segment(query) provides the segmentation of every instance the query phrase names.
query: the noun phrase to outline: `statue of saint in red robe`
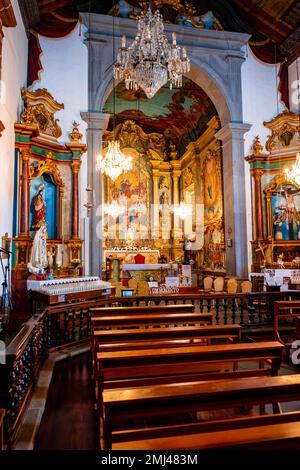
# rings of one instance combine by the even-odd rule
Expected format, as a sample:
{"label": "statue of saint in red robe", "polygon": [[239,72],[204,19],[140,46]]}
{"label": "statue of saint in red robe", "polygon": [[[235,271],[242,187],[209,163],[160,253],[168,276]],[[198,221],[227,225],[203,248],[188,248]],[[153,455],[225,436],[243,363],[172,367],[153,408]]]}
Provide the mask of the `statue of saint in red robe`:
{"label": "statue of saint in red robe", "polygon": [[46,203],[43,196],[44,194],[45,189],[45,185],[44,184],[40,184],[38,190],[38,194],[34,197],[33,201],[34,211],[34,218],[32,226],[33,229],[38,229],[42,227],[42,226],[46,224]]}

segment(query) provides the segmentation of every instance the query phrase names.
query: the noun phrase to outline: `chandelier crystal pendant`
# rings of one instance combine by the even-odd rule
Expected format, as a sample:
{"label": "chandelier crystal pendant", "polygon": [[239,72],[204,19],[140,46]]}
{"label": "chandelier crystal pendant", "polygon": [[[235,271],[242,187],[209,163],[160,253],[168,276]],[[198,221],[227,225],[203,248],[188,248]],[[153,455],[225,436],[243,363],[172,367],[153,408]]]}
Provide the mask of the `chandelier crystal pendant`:
{"label": "chandelier crystal pendant", "polygon": [[116,140],[113,140],[108,143],[108,148],[107,152],[105,156],[99,155],[97,162],[96,169],[100,171],[108,176],[114,181],[123,173],[128,171],[132,169],[132,157],[124,155],[120,148],[120,142]]}
{"label": "chandelier crystal pendant", "polygon": [[134,41],[129,48],[126,47],[126,36],[122,37],[122,45],[118,53],[116,62],[114,66],[114,76],[118,79],[124,79],[125,83],[126,89],[136,89],[141,88],[150,100],[162,86],[169,82],[170,90],[173,86],[182,87],[182,75],[190,71],[190,62],[186,53],[186,49],[177,45],[175,32],[172,35],[172,46],[168,41],[164,33],[163,17],[158,10],[153,13],[150,7],[146,13],[142,12],[138,21],[138,31]]}

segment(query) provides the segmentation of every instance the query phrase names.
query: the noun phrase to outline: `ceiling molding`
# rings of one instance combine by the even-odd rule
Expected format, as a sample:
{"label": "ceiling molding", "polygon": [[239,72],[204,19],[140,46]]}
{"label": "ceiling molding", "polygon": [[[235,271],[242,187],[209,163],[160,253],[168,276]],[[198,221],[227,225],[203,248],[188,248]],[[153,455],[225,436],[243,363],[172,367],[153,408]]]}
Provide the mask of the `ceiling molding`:
{"label": "ceiling molding", "polygon": [[38,0],[18,0],[19,5],[22,17],[26,31],[28,32],[30,28],[36,25],[40,22],[40,16],[39,9]]}
{"label": "ceiling molding", "polygon": [[2,21],[3,26],[8,27],[14,27],[18,24],[17,23],[13,9],[11,2],[11,0],[0,0],[0,17]]}

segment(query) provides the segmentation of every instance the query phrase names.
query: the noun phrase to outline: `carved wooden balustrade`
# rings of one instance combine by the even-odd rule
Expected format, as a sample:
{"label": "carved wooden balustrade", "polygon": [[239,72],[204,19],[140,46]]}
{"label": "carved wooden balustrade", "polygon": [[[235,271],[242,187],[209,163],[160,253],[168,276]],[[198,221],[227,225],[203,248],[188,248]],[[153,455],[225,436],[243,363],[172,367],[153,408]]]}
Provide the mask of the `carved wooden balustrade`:
{"label": "carved wooden balustrade", "polygon": [[210,312],[214,314],[213,323],[217,325],[238,323],[242,325],[246,334],[249,328],[273,324],[273,301],[294,299],[300,299],[300,292],[264,292],[245,294],[240,293],[232,294],[222,293],[171,295],[126,298],[120,297],[105,298],[99,301],[89,301],[50,307],[35,315],[26,323],[8,346],[6,352],[6,364],[0,364],[0,408],[6,409],[5,424],[5,441],[9,448],[15,436],[24,410],[27,404],[32,390],[35,386],[41,365],[49,350],[69,344],[88,340],[90,336],[90,308],[98,306],[128,306],[191,303],[195,304],[195,311],[203,313]]}
{"label": "carved wooden balustrade", "polygon": [[46,335],[46,315],[43,313],[34,316],[26,323],[7,347],[5,364],[0,364],[0,406],[6,409],[4,432],[4,438],[8,446],[9,446],[15,435],[30,394],[36,383],[42,362],[47,353],[47,346],[45,341]]}

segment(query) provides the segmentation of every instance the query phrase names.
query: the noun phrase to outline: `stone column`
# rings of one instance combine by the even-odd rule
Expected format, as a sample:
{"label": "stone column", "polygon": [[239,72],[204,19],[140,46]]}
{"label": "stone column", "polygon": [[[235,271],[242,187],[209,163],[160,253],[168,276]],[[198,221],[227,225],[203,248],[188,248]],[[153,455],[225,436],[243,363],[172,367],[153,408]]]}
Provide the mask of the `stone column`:
{"label": "stone column", "polygon": [[216,138],[222,141],[223,155],[223,179],[224,201],[224,221],[225,229],[226,269],[227,276],[247,277],[248,273],[247,244],[247,230],[245,186],[244,155],[244,134],[250,130],[251,124],[230,122],[215,134]]}
{"label": "stone column", "polygon": [[254,208],[255,212],[254,216],[255,220],[255,227],[256,235],[255,239],[260,240],[264,239],[263,218],[262,196],[261,181],[261,177],[263,173],[262,169],[256,167],[253,172],[255,197],[254,195],[255,206]]}
{"label": "stone column", "polygon": [[81,164],[81,160],[73,160],[72,165],[72,239],[79,239],[79,172]]}
{"label": "stone column", "polygon": [[24,237],[29,235],[29,155],[30,157],[29,150],[25,149],[21,151],[22,166],[21,185],[21,199],[20,222],[20,236]]}
{"label": "stone column", "polygon": [[86,243],[86,248],[88,245],[88,255],[86,260],[87,270],[91,275],[101,275],[102,255],[102,213],[101,206],[103,202],[102,199],[102,176],[100,172],[96,170],[96,166],[97,158],[102,149],[102,136],[107,127],[110,115],[97,112],[85,112],[81,114],[82,119],[88,124],[87,131],[88,161],[88,167],[87,184],[93,188],[95,199],[95,206],[91,209],[89,219],[89,243]]}

